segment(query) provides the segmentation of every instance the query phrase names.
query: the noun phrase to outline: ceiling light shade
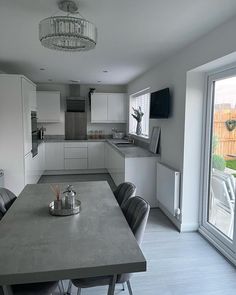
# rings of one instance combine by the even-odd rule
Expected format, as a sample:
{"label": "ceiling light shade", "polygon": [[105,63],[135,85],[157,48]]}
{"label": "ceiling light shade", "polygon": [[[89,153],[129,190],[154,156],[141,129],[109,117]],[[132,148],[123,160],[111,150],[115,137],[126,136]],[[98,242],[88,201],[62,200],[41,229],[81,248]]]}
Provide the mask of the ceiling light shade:
{"label": "ceiling light shade", "polygon": [[[94,24],[85,19],[76,17],[68,16],[53,16],[42,20],[39,25],[39,38],[41,43],[44,47],[56,50],[69,51],[86,51],[92,49],[96,46],[97,40],[97,29]],[[74,3],[71,1],[63,1],[59,4],[59,8],[70,13],[75,13],[75,10],[71,11],[71,7],[73,7],[68,4]]]}

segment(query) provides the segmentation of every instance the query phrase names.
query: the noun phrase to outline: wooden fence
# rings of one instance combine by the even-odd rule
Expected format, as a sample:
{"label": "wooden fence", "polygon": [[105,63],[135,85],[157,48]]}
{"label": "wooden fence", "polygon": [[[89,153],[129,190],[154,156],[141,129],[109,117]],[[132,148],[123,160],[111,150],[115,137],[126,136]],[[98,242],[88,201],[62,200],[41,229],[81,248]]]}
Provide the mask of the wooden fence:
{"label": "wooden fence", "polygon": [[218,144],[217,145],[215,149],[215,154],[221,155],[222,156],[226,159],[230,159],[231,158],[227,155],[231,155],[236,154],[236,127],[233,131],[229,131],[226,127],[225,122],[228,120],[236,120],[236,110],[228,109],[222,109],[218,110],[215,110],[214,115],[214,119],[213,132],[214,136],[216,136]]}

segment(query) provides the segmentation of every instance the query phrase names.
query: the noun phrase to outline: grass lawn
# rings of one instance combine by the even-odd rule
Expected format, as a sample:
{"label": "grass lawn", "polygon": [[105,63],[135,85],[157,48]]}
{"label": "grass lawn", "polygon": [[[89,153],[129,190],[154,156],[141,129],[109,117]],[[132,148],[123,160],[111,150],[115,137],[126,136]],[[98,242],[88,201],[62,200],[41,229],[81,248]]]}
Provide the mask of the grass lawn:
{"label": "grass lawn", "polygon": [[226,167],[228,167],[228,168],[236,170],[236,160],[226,160]]}
{"label": "grass lawn", "polygon": [[[228,160],[224,161],[226,162],[226,167],[231,169],[236,170],[236,160]],[[232,175],[234,176],[235,177],[236,177],[236,173]]]}

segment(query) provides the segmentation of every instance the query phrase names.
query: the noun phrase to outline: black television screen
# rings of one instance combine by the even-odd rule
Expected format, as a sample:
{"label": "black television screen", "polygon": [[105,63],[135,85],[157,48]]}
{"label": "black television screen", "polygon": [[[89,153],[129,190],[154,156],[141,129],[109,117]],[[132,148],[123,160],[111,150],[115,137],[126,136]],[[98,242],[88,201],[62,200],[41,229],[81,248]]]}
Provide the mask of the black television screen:
{"label": "black television screen", "polygon": [[151,93],[150,113],[150,118],[167,118],[169,117],[170,105],[170,95],[169,88],[167,88]]}

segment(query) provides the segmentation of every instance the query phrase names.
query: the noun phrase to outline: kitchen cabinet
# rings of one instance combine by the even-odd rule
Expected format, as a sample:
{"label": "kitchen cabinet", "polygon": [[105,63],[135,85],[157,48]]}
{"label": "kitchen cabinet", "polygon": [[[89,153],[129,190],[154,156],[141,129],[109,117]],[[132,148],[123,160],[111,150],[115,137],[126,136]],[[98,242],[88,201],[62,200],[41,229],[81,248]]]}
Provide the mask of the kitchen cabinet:
{"label": "kitchen cabinet", "polygon": [[45,170],[64,170],[64,143],[62,142],[46,142],[45,149],[45,160],[46,164],[45,166]]}
{"label": "kitchen cabinet", "polygon": [[125,158],[119,154],[116,150],[107,143],[107,155],[106,153],[107,161],[107,169],[113,180],[117,186],[121,183],[125,181]]}
{"label": "kitchen cabinet", "polygon": [[88,167],[88,143],[86,142],[66,142],[64,146],[65,170],[66,169],[71,170],[79,169],[77,170],[83,169],[87,169]]}
{"label": "kitchen cabinet", "polygon": [[119,151],[108,143],[106,143],[106,152],[105,157],[107,157],[106,163],[106,167],[113,180],[117,186],[123,182],[132,182],[136,187],[136,194],[142,197],[150,203],[151,207],[157,207],[156,192],[156,164],[159,158],[155,157],[125,157],[120,154]]}
{"label": "kitchen cabinet", "polygon": [[127,118],[126,119],[127,114],[127,110],[126,95],[127,94],[119,93],[108,94],[107,111],[108,121],[117,122],[126,122]]}
{"label": "kitchen cabinet", "polygon": [[25,180],[27,179],[25,167],[25,156],[31,153],[32,146],[31,139],[31,116],[32,98],[33,94],[36,90],[35,84],[25,77],[21,75],[16,75],[0,74],[0,99],[1,103],[0,112],[1,139],[0,144],[0,154],[3,155],[1,159],[1,168],[5,170],[5,175],[4,179],[6,187],[11,190],[17,195],[21,192],[25,185]]}
{"label": "kitchen cabinet", "polygon": [[127,109],[127,105],[126,94],[122,93],[94,93],[91,97],[91,122],[94,123],[126,123]]}
{"label": "kitchen cabinet", "polygon": [[23,110],[23,122],[24,142],[24,155],[27,155],[32,149],[32,138],[31,119],[31,115],[32,107],[34,103],[34,98],[36,91],[35,85],[31,83],[27,80],[23,78],[21,78],[21,84]]}
{"label": "kitchen cabinet", "polygon": [[105,142],[88,142],[88,168],[91,169],[100,169],[105,168]]}
{"label": "kitchen cabinet", "polygon": [[53,123],[60,122],[60,92],[58,91],[37,91],[37,108],[38,122],[41,123]]}
{"label": "kitchen cabinet", "polygon": [[100,93],[96,93],[91,96],[91,122],[105,122],[108,120],[107,111],[107,94]]}
{"label": "kitchen cabinet", "polygon": [[32,158],[32,154],[30,153],[25,156],[25,184],[35,184],[37,183],[44,172],[45,168],[45,143],[41,143],[38,148],[38,154],[33,157]]}

